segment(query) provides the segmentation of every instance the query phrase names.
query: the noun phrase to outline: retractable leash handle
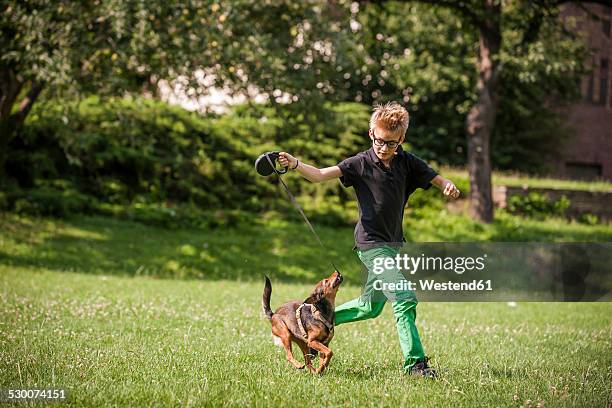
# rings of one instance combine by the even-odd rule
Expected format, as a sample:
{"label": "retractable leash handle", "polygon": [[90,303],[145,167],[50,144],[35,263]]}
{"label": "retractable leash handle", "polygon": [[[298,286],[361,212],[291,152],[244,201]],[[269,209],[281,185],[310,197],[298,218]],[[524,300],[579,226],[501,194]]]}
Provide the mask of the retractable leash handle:
{"label": "retractable leash handle", "polygon": [[[302,209],[284,181],[282,180],[281,175],[287,173],[289,167],[285,167],[281,170],[277,170],[276,165],[276,159],[277,161],[280,153],[276,151],[274,152],[266,152],[258,157],[255,162],[255,168],[258,173],[263,176],[267,176],[273,173],[275,173],[283,186],[295,208],[296,208],[315,237],[323,250],[327,251],[327,248],[326,248]],[[340,272],[339,270],[331,260],[330,262],[335,271]]]}
{"label": "retractable leash handle", "polygon": [[281,171],[276,169],[276,162],[280,156],[278,151],[264,153],[257,158],[255,162],[255,168],[258,173],[263,176],[267,176],[273,173],[284,174],[288,172],[288,167],[284,167]]}

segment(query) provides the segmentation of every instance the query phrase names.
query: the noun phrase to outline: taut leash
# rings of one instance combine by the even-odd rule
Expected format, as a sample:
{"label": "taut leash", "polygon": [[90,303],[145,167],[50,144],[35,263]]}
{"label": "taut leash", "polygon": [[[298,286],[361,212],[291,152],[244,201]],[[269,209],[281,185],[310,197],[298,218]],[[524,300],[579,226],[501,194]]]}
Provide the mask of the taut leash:
{"label": "taut leash", "polygon": [[[283,186],[293,205],[298,211],[321,247],[325,252],[329,252],[318,235],[299,204],[295,198],[282,178],[281,175],[286,173],[286,171],[282,172],[282,173],[277,170],[275,165],[272,161],[267,153],[264,153],[265,156],[270,166],[273,170],[276,175]],[[330,259],[330,262],[334,270],[339,272],[339,270]]]}

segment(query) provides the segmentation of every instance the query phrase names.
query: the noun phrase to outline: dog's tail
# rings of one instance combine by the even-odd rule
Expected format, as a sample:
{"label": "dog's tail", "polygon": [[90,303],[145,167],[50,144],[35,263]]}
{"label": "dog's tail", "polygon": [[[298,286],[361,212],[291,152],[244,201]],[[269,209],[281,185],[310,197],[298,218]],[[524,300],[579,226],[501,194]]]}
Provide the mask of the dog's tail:
{"label": "dog's tail", "polygon": [[267,276],[265,276],[265,283],[262,300],[262,309],[268,320],[271,320],[273,313],[270,307],[270,302],[272,290],[271,282]]}

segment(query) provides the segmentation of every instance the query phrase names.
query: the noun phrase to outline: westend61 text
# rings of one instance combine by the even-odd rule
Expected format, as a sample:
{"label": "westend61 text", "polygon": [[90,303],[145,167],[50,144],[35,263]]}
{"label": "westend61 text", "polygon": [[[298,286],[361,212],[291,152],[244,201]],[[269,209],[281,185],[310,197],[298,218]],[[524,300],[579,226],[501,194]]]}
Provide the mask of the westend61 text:
{"label": "westend61 text", "polygon": [[[454,282],[450,281],[442,282],[438,282],[430,279],[428,280],[418,280],[419,289],[423,291],[493,291],[491,280],[474,280],[467,282]],[[373,286],[375,290],[390,291],[399,291],[408,290],[413,291],[417,290],[415,281],[401,280],[397,282],[384,282],[380,280],[375,280]]]}

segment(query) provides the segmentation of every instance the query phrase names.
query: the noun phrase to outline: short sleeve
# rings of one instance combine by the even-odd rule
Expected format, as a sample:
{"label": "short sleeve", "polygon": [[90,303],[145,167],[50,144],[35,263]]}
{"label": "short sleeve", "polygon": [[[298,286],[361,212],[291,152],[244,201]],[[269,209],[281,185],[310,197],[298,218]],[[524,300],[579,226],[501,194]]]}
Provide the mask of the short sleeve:
{"label": "short sleeve", "polygon": [[431,187],[431,180],[439,174],[431,168],[428,164],[417,156],[412,154],[408,154],[408,163],[410,174],[409,178],[412,185],[414,189],[419,188],[426,190]]}
{"label": "short sleeve", "polygon": [[359,154],[348,158],[340,162],[338,165],[342,173],[340,180],[344,187],[349,187],[353,186],[355,182],[358,178],[360,176],[363,165],[362,159]]}

